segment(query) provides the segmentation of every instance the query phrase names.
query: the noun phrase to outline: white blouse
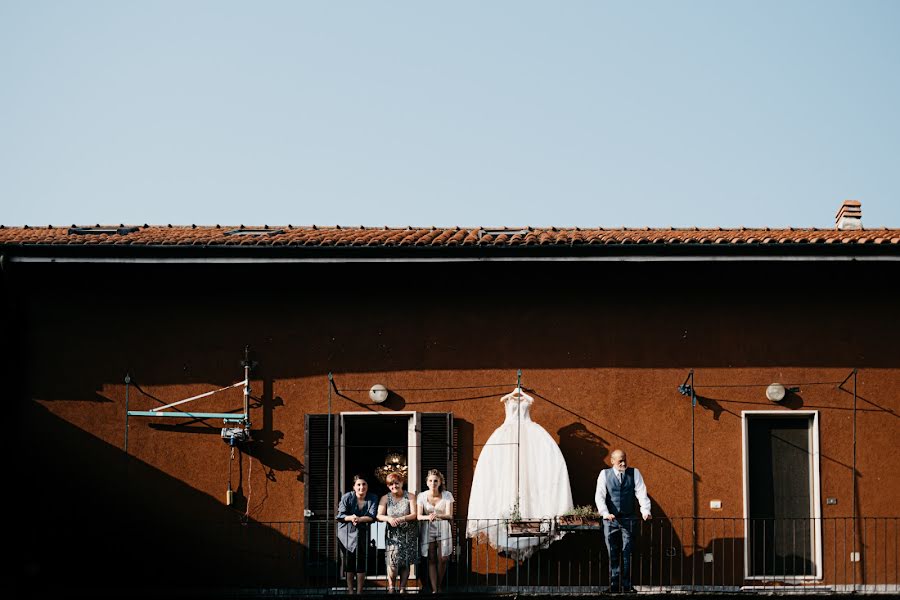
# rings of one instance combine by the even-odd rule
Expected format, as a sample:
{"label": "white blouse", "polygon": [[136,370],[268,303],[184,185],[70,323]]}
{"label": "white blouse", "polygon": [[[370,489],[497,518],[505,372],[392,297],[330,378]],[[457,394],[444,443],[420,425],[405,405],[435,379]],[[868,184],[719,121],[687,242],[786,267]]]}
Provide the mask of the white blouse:
{"label": "white blouse", "polygon": [[[420,552],[423,557],[427,557],[429,549],[429,534],[432,527],[437,527],[439,533],[441,553],[442,558],[452,555],[453,548],[452,533],[449,520],[442,519],[433,521],[420,521]],[[444,490],[440,500],[433,506],[427,499],[430,495],[430,491],[421,492],[417,497],[417,504],[423,507],[423,511],[426,515],[438,512],[445,514],[451,509],[454,498],[451,492]]]}

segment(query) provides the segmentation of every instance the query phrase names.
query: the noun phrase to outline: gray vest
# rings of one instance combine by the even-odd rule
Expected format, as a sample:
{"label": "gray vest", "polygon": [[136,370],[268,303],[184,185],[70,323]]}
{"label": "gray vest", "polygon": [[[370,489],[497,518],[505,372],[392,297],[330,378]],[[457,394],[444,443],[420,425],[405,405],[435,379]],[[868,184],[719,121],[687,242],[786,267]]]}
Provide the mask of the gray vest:
{"label": "gray vest", "polygon": [[634,515],[635,499],[635,481],[633,468],[627,468],[623,474],[622,483],[619,483],[616,470],[611,468],[606,470],[607,504],[608,509],[614,516],[629,516]]}

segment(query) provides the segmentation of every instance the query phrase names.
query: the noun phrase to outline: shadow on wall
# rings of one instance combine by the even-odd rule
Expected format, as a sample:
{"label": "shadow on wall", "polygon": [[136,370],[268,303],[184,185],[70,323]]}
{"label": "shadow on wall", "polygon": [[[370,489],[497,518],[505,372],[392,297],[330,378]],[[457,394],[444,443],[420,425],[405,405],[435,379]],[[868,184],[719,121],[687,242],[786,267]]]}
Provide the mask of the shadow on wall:
{"label": "shadow on wall", "polygon": [[242,525],[242,514],[216,501],[152,467],[124,455],[122,451],[56,417],[39,404],[31,401],[22,413],[28,430],[42,434],[25,445],[22,460],[27,497],[18,525],[19,529],[16,577],[20,589],[33,590],[37,596],[57,589],[69,595],[89,590],[178,587],[187,588],[258,585],[261,581],[274,585],[295,587],[302,584],[298,562],[305,558],[298,524],[280,525],[282,531],[251,521]]}
{"label": "shadow on wall", "polygon": [[606,459],[609,453],[609,441],[590,431],[583,423],[575,422],[558,429],[560,449],[564,457],[568,468],[574,506],[594,505],[596,486],[596,479],[602,469],[607,468]]}
{"label": "shadow on wall", "polygon": [[[690,473],[689,468],[679,464],[672,459],[617,432],[610,430],[599,423],[573,411],[564,405],[530,388],[525,388],[536,397],[547,402],[578,419],[575,423],[558,430],[562,442],[563,435],[579,439],[566,441],[567,448],[573,453],[573,458],[577,463],[578,470],[585,469],[588,473],[593,472],[594,479],[603,468],[609,466],[603,461],[609,452],[608,448],[609,442],[598,435],[582,429],[582,422],[609,434],[610,437],[619,440],[618,444],[622,444],[631,449],[639,449],[686,473]],[[580,504],[592,503],[593,491],[588,499],[586,489],[579,489],[579,497],[586,500]],[[573,465],[568,463],[568,457],[563,450],[564,457],[566,457],[571,481],[579,475]],[[593,463],[590,459],[591,447],[595,447],[600,454],[600,459]]]}
{"label": "shadow on wall", "polygon": [[457,438],[455,462],[457,469],[456,489],[452,491],[457,499],[456,514],[458,518],[466,518],[468,514],[468,503],[471,492],[471,485],[474,475],[475,464],[474,451],[474,424],[464,419],[454,418],[454,427],[456,431]]}
{"label": "shadow on wall", "polygon": [[[31,348],[30,381],[38,398],[109,401],[97,392],[100,386],[121,383],[127,371],[147,385],[174,383],[229,383],[247,343],[258,355],[265,378],[286,379],[336,372],[542,368],[720,368],[792,364],[798,367],[897,367],[892,341],[900,335],[900,320],[885,318],[894,313],[894,299],[882,287],[846,290],[860,306],[852,329],[837,335],[825,327],[845,299],[831,287],[826,295],[811,283],[774,306],[764,291],[745,286],[756,266],[730,275],[707,265],[694,278],[718,276],[716,290],[681,288],[681,275],[645,265],[605,266],[609,275],[620,273],[626,293],[599,297],[578,287],[538,286],[517,297],[514,311],[505,295],[489,292],[499,284],[495,265],[378,265],[384,288],[404,290],[415,280],[417,293],[358,297],[312,281],[371,279],[372,273],[348,266],[267,269],[261,266],[218,268],[89,267],[24,270],[16,280],[20,314]],[[253,279],[267,281],[266,293],[249,297],[224,293],[219,289],[197,289],[196,279],[239,278],[242,273]],[[557,280],[583,281],[583,266],[560,263],[553,266]],[[133,280],[140,274],[141,293],[96,286],[96,281]],[[504,265],[502,278],[533,280],[532,266]],[[781,265],[777,272],[785,276],[804,272],[804,282],[817,281],[813,273]],[[466,281],[456,294],[446,295],[446,281]],[[65,303],[56,302],[58,289],[70,290]],[[59,332],[102,332],[96,336],[63,335]],[[781,342],[775,346],[759,342],[777,337]],[[528,344],[520,342],[527,321]],[[729,290],[728,276],[741,293]]]}

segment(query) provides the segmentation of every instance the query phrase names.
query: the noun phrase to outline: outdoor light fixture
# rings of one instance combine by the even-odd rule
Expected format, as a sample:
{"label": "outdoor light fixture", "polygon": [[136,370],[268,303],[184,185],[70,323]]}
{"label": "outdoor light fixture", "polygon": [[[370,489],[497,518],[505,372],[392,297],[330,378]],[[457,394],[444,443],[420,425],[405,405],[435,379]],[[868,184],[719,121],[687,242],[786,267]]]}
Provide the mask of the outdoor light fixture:
{"label": "outdoor light fixture", "polygon": [[375,403],[379,404],[383,403],[388,398],[389,392],[385,386],[381,384],[374,384],[369,391],[369,396],[371,400]]}
{"label": "outdoor light fixture", "polygon": [[799,392],[799,387],[786,387],[782,384],[778,383],[771,383],[766,390],[766,396],[768,400],[778,403],[783,401],[787,393],[795,393]]}
{"label": "outdoor light fixture", "polygon": [[784,399],[786,391],[784,386],[779,383],[772,383],[767,387],[766,392],[766,396],[770,401],[775,402],[780,402]]}

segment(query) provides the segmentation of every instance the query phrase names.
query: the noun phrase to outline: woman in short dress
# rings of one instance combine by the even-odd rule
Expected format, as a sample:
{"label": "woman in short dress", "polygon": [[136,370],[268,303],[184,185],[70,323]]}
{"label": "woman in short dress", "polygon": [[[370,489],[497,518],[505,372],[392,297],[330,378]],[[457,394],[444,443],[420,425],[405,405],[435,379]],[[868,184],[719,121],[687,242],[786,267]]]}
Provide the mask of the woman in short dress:
{"label": "woman in short dress", "polygon": [[376,520],[378,503],[378,498],[375,494],[369,493],[367,480],[362,475],[353,475],[353,490],[344,494],[340,501],[336,518],[338,522],[338,539],[345,550],[342,554],[343,566],[347,579],[348,594],[354,594],[353,578],[355,574],[356,584],[356,593],[361,594],[364,585],[369,544],[369,524]]}
{"label": "woman in short dress", "polygon": [[447,564],[453,548],[450,523],[453,515],[454,498],[449,491],[444,490],[445,478],[439,470],[433,469],[428,472],[426,483],[428,489],[417,496],[417,516],[421,526],[420,533],[421,555],[429,558],[429,576],[433,593],[439,593]]}
{"label": "woman in short dress", "polygon": [[411,522],[417,519],[414,495],[403,490],[403,477],[397,473],[392,473],[385,478],[390,492],[381,498],[378,509],[378,520],[387,523],[386,538],[386,564],[388,579],[388,593],[393,593],[396,580],[399,575],[399,593],[405,593],[410,570],[410,565],[418,561],[419,551],[417,538],[418,528]]}

